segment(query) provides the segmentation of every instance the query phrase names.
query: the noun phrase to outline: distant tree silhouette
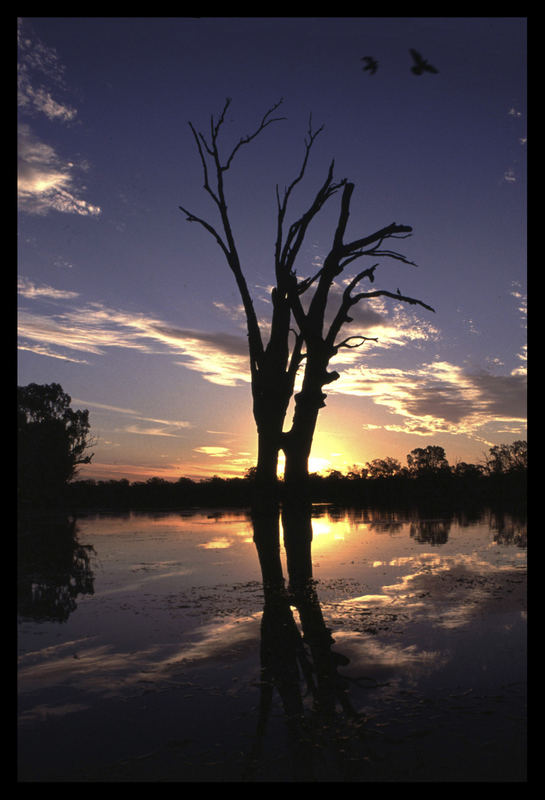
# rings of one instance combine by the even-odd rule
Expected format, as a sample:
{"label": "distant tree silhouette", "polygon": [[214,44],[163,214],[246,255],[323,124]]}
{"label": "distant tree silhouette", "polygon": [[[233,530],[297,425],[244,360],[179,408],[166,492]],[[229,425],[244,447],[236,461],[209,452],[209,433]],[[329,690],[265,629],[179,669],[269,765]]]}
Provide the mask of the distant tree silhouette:
{"label": "distant tree silhouette", "polygon": [[[240,148],[254,139],[267,127],[283,118],[273,116],[282,101],[271,106],[253,133],[241,138],[226,157],[220,154],[218,140],[230,102],[228,98],[218,119],[211,118],[209,136],[205,136],[189,123],[202,165],[205,191],[209,194],[219,213],[220,228],[180,206],[188,221],[200,223],[219,245],[235,278],[246,316],[254,416],[258,438],[258,456],[255,474],[255,485],[269,489],[276,483],[279,449],[286,455],[285,484],[298,489],[308,480],[308,462],[318,414],[324,403],[323,386],[337,379],[340,374],[328,371],[329,360],[343,347],[358,347],[370,338],[362,336],[339,337],[342,326],[351,320],[347,313],[351,307],[362,300],[383,296],[433,309],[417,299],[384,290],[352,294],[364,277],[373,283],[376,264],[353,277],[346,287],[332,321],[325,330],[327,303],[334,281],[350,263],[363,256],[390,257],[411,264],[402,254],[379,248],[386,239],[411,235],[411,227],[394,223],[371,234],[348,242],[344,240],[354,185],[346,180],[334,181],[332,160],[324,181],[303,213],[285,229],[288,204],[293,191],[304,177],[311,149],[322,128],[314,131],[310,120],[300,171],[282,194],[276,186],[277,214],[274,253],[275,285],[271,292],[272,310],[268,342],[264,343],[263,324],[259,323],[248,284],[239,255],[229,214],[224,177]],[[310,224],[326,203],[340,189],[342,196],[338,220],[329,252],[322,267],[313,275],[302,280],[297,279],[296,262]],[[287,409],[294,390],[297,373],[304,361],[305,365],[301,391],[295,396],[295,411],[290,431],[283,430]],[[314,293],[309,303],[304,304],[302,296],[315,283]]]}
{"label": "distant tree silhouette", "polygon": [[483,468],[479,465],[472,464],[462,461],[461,461],[452,466],[452,472],[453,476],[467,480],[478,480],[483,474]]}
{"label": "distant tree silhouette", "polygon": [[416,477],[421,477],[449,471],[449,465],[443,448],[439,446],[429,446],[425,448],[414,448],[407,456],[407,461],[410,474]]}
{"label": "distant tree silhouette", "polygon": [[78,465],[89,463],[93,455],[85,455],[90,445],[88,411],[70,409],[71,397],[64,392],[59,384],[40,385],[33,383],[18,388],[18,481],[19,497],[23,504],[55,501],[60,495],[67,482],[75,476]]}
{"label": "distant tree silhouette", "polygon": [[497,475],[521,472],[526,471],[528,461],[527,442],[522,440],[518,440],[510,444],[497,445],[490,448],[489,453],[485,461],[485,469],[488,474]]}
{"label": "distant tree silhouette", "polygon": [[399,461],[391,457],[387,457],[383,459],[378,458],[366,464],[367,472],[367,477],[372,478],[389,478],[401,472],[401,465]]}

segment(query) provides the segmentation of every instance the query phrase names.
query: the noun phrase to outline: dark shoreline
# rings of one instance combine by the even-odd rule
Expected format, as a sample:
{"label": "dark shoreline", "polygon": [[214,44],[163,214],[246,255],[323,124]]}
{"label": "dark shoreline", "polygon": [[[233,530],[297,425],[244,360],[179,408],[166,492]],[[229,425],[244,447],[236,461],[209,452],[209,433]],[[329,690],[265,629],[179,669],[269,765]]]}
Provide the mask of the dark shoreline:
{"label": "dark shoreline", "polygon": [[[305,499],[311,504],[324,503],[354,507],[383,507],[387,509],[429,509],[432,513],[486,505],[526,513],[526,474],[511,474],[486,476],[468,481],[451,475],[442,475],[419,478],[398,477],[370,479],[356,478],[337,475],[324,477],[315,474],[310,477]],[[185,477],[173,482],[154,477],[145,482],[77,480],[67,485],[62,496],[47,504],[20,503],[20,511],[54,508],[68,511],[105,509],[122,510],[186,509],[217,506],[243,509],[260,507],[260,496],[281,503],[287,500],[282,482],[278,482],[275,495],[259,493],[252,478],[225,479],[214,477],[203,481],[194,481]]]}

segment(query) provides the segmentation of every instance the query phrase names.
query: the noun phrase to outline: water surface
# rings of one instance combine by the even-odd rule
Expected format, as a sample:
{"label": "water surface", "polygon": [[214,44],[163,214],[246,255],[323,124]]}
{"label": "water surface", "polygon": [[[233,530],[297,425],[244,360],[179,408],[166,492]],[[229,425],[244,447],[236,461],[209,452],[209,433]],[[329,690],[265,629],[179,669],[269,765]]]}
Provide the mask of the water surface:
{"label": "water surface", "polygon": [[282,541],[274,542],[274,522],[259,539],[249,513],[210,509],[179,513],[92,515],[56,522],[56,548],[44,520],[27,531],[21,551],[19,585],[19,781],[413,781],[525,781],[526,557],[526,526],[511,515],[488,512],[448,517],[315,506],[312,511],[312,542],[306,547],[299,587]]}

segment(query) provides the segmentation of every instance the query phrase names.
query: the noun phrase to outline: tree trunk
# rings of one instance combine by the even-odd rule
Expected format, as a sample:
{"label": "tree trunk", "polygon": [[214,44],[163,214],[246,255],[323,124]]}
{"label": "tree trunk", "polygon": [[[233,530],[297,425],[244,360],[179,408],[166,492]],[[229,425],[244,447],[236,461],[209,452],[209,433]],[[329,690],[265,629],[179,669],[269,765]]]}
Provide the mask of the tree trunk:
{"label": "tree trunk", "polygon": [[308,346],[307,362],[301,392],[295,396],[295,408],[291,430],[283,436],[283,448],[286,457],[285,476],[286,491],[292,496],[306,495],[308,488],[309,467],[308,466],[314,434],[320,409],[324,407],[326,395],[322,392],[322,387],[338,377],[337,373],[327,373],[328,356],[326,346],[321,342],[312,349]]}
{"label": "tree trunk", "polygon": [[300,491],[305,496],[307,488],[309,472],[309,460],[318,413],[318,409],[307,408],[303,412],[301,399],[296,396],[296,408],[292,429],[284,438],[285,467],[284,478],[286,489],[290,496],[296,496]]}
{"label": "tree trunk", "polygon": [[255,496],[253,500],[254,505],[259,506],[267,513],[277,508],[278,499],[278,480],[277,475],[279,454],[283,427],[287,406],[289,401],[282,389],[282,375],[277,372],[276,381],[270,380],[263,385],[259,397],[254,403],[254,415],[256,422],[258,438],[258,451],[255,481]]}

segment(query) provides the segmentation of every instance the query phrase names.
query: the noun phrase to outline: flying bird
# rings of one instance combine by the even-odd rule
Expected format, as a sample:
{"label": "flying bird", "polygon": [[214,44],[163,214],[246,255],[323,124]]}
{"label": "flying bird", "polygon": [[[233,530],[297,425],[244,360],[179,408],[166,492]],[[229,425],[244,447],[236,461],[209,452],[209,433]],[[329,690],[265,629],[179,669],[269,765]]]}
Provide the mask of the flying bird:
{"label": "flying bird", "polygon": [[374,75],[376,72],[378,67],[378,63],[373,57],[365,56],[360,59],[367,64],[363,67],[363,71],[370,71],[371,75]]}
{"label": "flying bird", "polygon": [[426,60],[414,49],[409,50],[415,62],[411,69],[412,72],[416,75],[421,75],[425,72],[429,72],[434,74],[438,74],[438,70],[434,67]]}

